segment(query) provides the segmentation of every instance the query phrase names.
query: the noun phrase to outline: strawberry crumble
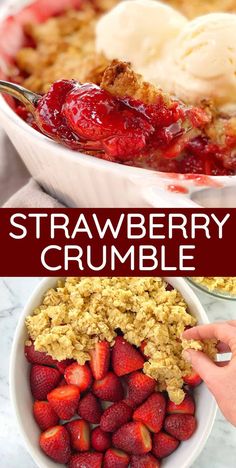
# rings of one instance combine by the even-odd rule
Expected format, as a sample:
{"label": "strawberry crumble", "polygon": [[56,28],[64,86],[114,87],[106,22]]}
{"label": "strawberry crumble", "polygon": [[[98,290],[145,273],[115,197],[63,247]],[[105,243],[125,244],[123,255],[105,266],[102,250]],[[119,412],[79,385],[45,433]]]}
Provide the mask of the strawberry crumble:
{"label": "strawberry crumble", "polygon": [[[127,374],[134,370],[142,369],[146,375],[156,380],[159,390],[167,390],[171,400],[177,404],[182,402],[185,395],[183,387],[185,377],[191,374],[191,366],[182,358],[182,351],[187,347],[206,351],[212,358],[215,353],[215,347],[213,342],[202,343],[194,341],[190,343],[182,340],[181,336],[185,328],[196,324],[196,320],[188,311],[187,305],[179,292],[171,287],[161,278],[127,278],[105,277],[90,278],[84,277],[72,277],[58,283],[57,288],[48,290],[40,306],[34,310],[33,314],[26,318],[26,324],[29,336],[28,348],[34,342],[35,351],[44,353],[53,360],[59,361],[75,359],[81,367],[88,361],[94,362],[94,356],[99,356],[107,353],[106,345],[101,346],[99,342],[105,340],[113,349],[112,353],[113,367],[117,376]],[[93,375],[99,379],[108,371],[108,360],[104,365],[104,369],[98,371],[91,365]],[[106,379],[110,380],[116,392],[120,385],[114,374],[108,373]],[[77,376],[70,377],[67,370],[65,376],[66,382],[73,385],[77,382]],[[126,344],[118,350],[119,359],[116,359],[116,350],[118,345],[123,339]],[[94,393],[101,398],[101,389],[94,383]],[[125,359],[128,353],[130,357],[130,363]],[[136,350],[141,348],[141,353]],[[118,401],[114,399],[109,401]]]}
{"label": "strawberry crumble", "polygon": [[[95,27],[102,14],[117,4],[116,0],[73,1],[67,0],[61,12],[52,10],[52,15],[39,16],[38,2],[22,10],[14,19],[16,26],[22,28],[25,36],[25,46],[19,50],[9,71],[9,78],[44,96],[38,105],[36,122],[22,106],[16,106],[17,113],[33,127],[60,143],[80,152],[118,163],[171,173],[192,174],[204,174],[214,176],[235,176],[236,166],[235,148],[236,143],[235,116],[222,113],[204,94],[198,107],[189,106],[188,102],[164,93],[150,84],[144,82],[132,69],[130,65],[118,61],[113,63],[95,49]],[[176,2],[180,9],[184,9],[188,2]]]}

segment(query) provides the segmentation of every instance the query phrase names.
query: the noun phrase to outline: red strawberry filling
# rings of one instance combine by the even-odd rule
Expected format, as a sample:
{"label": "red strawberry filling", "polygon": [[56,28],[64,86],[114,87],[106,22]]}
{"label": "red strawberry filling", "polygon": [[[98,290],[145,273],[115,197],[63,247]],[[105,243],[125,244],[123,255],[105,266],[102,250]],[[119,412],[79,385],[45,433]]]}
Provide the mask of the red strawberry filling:
{"label": "red strawberry filling", "polygon": [[95,153],[99,157],[126,164],[156,169],[162,171],[214,175],[232,175],[236,168],[236,161],[231,158],[229,164],[229,149],[214,144],[206,137],[197,136],[201,130],[209,121],[207,114],[203,110],[185,106],[174,101],[167,106],[161,95],[157,100],[156,104],[148,104],[129,98],[117,98],[95,84],[81,85],[72,80],[61,80],[53,84],[48,92],[39,101],[36,113],[36,122],[27,114],[23,113],[20,106],[18,112],[28,123],[37,127],[45,134],[57,141],[72,149]]}
{"label": "red strawberry filling", "polygon": [[62,365],[44,353],[36,351],[33,343],[25,347],[25,355],[31,367],[30,380],[32,395],[36,400],[33,404],[33,412],[35,420],[42,432],[39,441],[40,447],[47,456],[59,463],[67,463],[70,468],[86,467],[97,468],[106,467],[125,468],[129,466],[139,468],[160,468],[162,459],[174,452],[183,441],[189,439],[196,429],[195,404],[193,393],[194,386],[199,383],[198,376],[193,374],[186,379],[188,386],[192,386],[191,394],[186,386],[186,395],[182,403],[178,405],[169,400],[165,394],[157,391],[157,382],[143,373],[144,358],[140,351],[119,335],[111,349],[107,341],[98,342],[90,354],[89,364],[81,365],[70,360],[63,361]]}

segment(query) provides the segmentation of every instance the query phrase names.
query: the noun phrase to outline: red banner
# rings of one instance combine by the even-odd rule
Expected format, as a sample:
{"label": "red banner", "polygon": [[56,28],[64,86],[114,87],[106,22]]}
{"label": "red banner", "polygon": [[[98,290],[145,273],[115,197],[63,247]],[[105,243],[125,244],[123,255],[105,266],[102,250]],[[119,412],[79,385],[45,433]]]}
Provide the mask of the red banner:
{"label": "red banner", "polygon": [[236,229],[236,209],[77,209],[18,209],[0,209],[0,249],[1,253],[0,276],[52,276],[56,275],[89,276],[162,276],[236,276],[236,250],[234,246]]}

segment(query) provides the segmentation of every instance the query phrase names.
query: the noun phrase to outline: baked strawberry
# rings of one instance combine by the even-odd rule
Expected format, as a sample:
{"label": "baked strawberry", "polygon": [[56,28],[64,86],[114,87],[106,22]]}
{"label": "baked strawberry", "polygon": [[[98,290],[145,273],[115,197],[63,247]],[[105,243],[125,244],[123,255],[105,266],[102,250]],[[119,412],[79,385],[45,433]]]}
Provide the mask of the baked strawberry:
{"label": "baked strawberry", "polygon": [[44,431],[51,427],[52,427],[58,424],[59,420],[58,416],[47,401],[35,401],[33,405],[33,411],[34,417],[38,425],[42,431]]}
{"label": "baked strawberry", "polygon": [[111,445],[111,435],[108,433],[103,431],[100,427],[95,427],[97,428],[93,429],[91,436],[91,442],[93,449],[99,452],[103,452],[107,450]]}
{"label": "baked strawberry", "polygon": [[78,414],[84,419],[89,422],[93,424],[99,424],[100,422],[101,417],[102,413],[102,408],[100,403],[96,397],[91,393],[87,393],[84,397],[83,396],[79,402],[78,409]]}
{"label": "baked strawberry", "polygon": [[165,398],[163,394],[159,392],[160,393],[154,393],[140,406],[135,410],[133,414],[133,418],[135,421],[139,421],[146,425],[149,430],[153,432],[159,432],[162,428],[165,415],[166,406],[166,402]]}
{"label": "baked strawberry", "polygon": [[56,388],[49,393],[47,397],[48,400],[54,410],[58,415],[60,419],[67,420],[71,418],[75,414],[78,404],[80,396],[80,392],[78,387],[74,385],[67,385],[61,386]]}
{"label": "baked strawberry", "polygon": [[154,434],[153,439],[152,453],[158,458],[163,458],[168,456],[178,448],[180,442],[174,437],[164,432],[160,432],[156,434]]}
{"label": "baked strawberry", "polygon": [[104,400],[114,402],[118,401],[123,399],[124,394],[124,390],[122,384],[120,380],[114,373],[110,372],[101,380],[94,381],[92,388],[93,392],[96,396],[102,400]]}
{"label": "baked strawberry", "polygon": [[130,464],[130,468],[160,468],[160,463],[154,456],[150,454],[145,454],[147,455],[136,456],[138,455],[132,455]]}
{"label": "baked strawberry", "polygon": [[34,399],[39,400],[47,400],[47,394],[52,390],[58,385],[61,378],[60,372],[56,369],[36,364],[31,367],[30,374],[30,381],[31,391]]}
{"label": "baked strawberry", "polygon": [[73,149],[78,149],[80,145],[79,139],[76,136],[69,128],[62,114],[62,110],[67,94],[79,84],[72,80],[59,80],[52,84],[48,92],[38,101],[35,115],[37,124],[42,132],[55,140],[56,140],[70,146]]}
{"label": "baked strawberry", "polygon": [[81,139],[95,142],[99,141],[101,146],[108,155],[126,160],[132,155],[141,151],[146,146],[146,138],[155,130],[147,117],[111,94],[105,90],[100,88],[94,84],[90,83],[75,87],[72,91],[67,94],[62,110],[62,114],[66,121],[69,128]]}
{"label": "baked strawberry", "polygon": [[45,365],[49,366],[56,367],[57,363],[57,361],[55,360],[49,355],[44,352],[36,351],[33,343],[25,345],[24,349],[24,353],[26,358],[30,363],[34,364]]}
{"label": "baked strawberry", "polygon": [[145,361],[141,353],[133,346],[129,343],[121,336],[117,336],[115,340],[114,346],[112,350],[112,366],[114,371],[116,375],[121,376],[125,375],[137,370],[142,369]]}
{"label": "baked strawberry", "polygon": [[57,361],[56,366],[59,371],[64,375],[66,368],[71,365],[71,364],[75,362],[73,359],[66,359],[62,361]]}
{"label": "baked strawberry", "polygon": [[147,453],[151,450],[152,446],[152,442],[150,433],[144,424],[140,422],[129,422],[116,431],[113,435],[112,440],[113,445],[117,448],[123,450],[128,453],[136,455],[141,455]]}
{"label": "baked strawberry", "polygon": [[127,468],[129,465],[130,457],[125,453],[124,452],[114,448],[111,448],[106,451],[104,458],[104,465],[103,463],[104,468]]}
{"label": "baked strawberry", "polygon": [[71,447],[76,451],[83,452],[88,451],[90,448],[90,428],[88,423],[82,419],[77,419],[79,420],[74,420],[69,422],[65,426],[70,436]]}
{"label": "baked strawberry", "polygon": [[139,371],[135,371],[127,377],[128,394],[128,398],[136,404],[140,404],[154,392],[156,385],[156,381],[143,373]]}
{"label": "baked strawberry", "polygon": [[65,381],[66,379],[67,384],[75,385],[79,387],[80,392],[87,390],[90,386],[92,382],[92,376],[91,371],[88,365],[87,364],[81,365],[77,363],[72,364],[66,368],[64,375]]}
{"label": "baked strawberry", "polygon": [[7,59],[11,59],[15,57],[19,49],[19,48],[23,46],[25,41],[25,37],[24,32],[21,26],[15,17],[12,15],[7,17],[4,21],[1,21],[0,28],[0,37],[5,39],[1,40],[0,51],[1,56]]}
{"label": "baked strawberry", "polygon": [[82,0],[58,0],[55,2],[48,3],[48,0],[35,0],[32,4],[28,5],[19,11],[16,16],[19,21],[22,25],[40,23],[46,21],[47,19],[60,14],[66,10],[80,7],[82,3]]}
{"label": "baked strawberry", "polygon": [[191,415],[187,414],[172,414],[168,416],[167,416],[165,420],[164,427],[165,431],[179,440],[182,441],[189,439],[191,437],[195,430],[197,425],[195,417]]}
{"label": "baked strawberry", "polygon": [[65,427],[57,425],[47,430],[40,435],[39,443],[41,448],[46,454],[48,456],[52,459],[58,463],[64,464],[68,462],[70,458],[71,454],[69,435]]}
{"label": "baked strawberry", "polygon": [[166,410],[168,414],[176,414],[180,413],[185,414],[189,414],[193,415],[195,412],[195,403],[193,397],[188,393],[187,393],[182,403],[178,405],[173,402],[169,400],[168,401]]}
{"label": "baked strawberry", "polygon": [[183,379],[186,384],[192,387],[195,387],[201,384],[202,382],[202,380],[200,376],[194,371],[192,371],[192,373],[187,376],[184,376]]}
{"label": "baked strawberry", "polygon": [[133,411],[132,408],[122,401],[114,403],[104,411],[101,418],[100,425],[101,429],[107,432],[111,432],[115,431],[130,420],[132,416]]}
{"label": "baked strawberry", "polygon": [[109,368],[110,358],[110,345],[107,341],[104,341],[96,343],[95,348],[95,349],[90,351],[90,365],[92,372],[93,375],[96,380],[100,380],[104,378],[107,373]]}
{"label": "baked strawberry", "polygon": [[84,453],[72,455],[69,461],[68,468],[102,468],[103,454],[96,452],[84,452]]}

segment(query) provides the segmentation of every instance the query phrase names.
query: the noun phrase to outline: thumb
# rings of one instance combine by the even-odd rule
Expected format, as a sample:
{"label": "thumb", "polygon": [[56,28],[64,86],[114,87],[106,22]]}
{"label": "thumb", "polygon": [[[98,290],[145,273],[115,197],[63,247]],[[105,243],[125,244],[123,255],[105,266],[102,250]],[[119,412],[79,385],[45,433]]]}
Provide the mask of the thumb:
{"label": "thumb", "polygon": [[183,352],[183,357],[191,364],[194,369],[205,382],[206,383],[210,385],[215,382],[216,375],[220,370],[206,354],[200,351],[192,350],[193,349],[188,349]]}

